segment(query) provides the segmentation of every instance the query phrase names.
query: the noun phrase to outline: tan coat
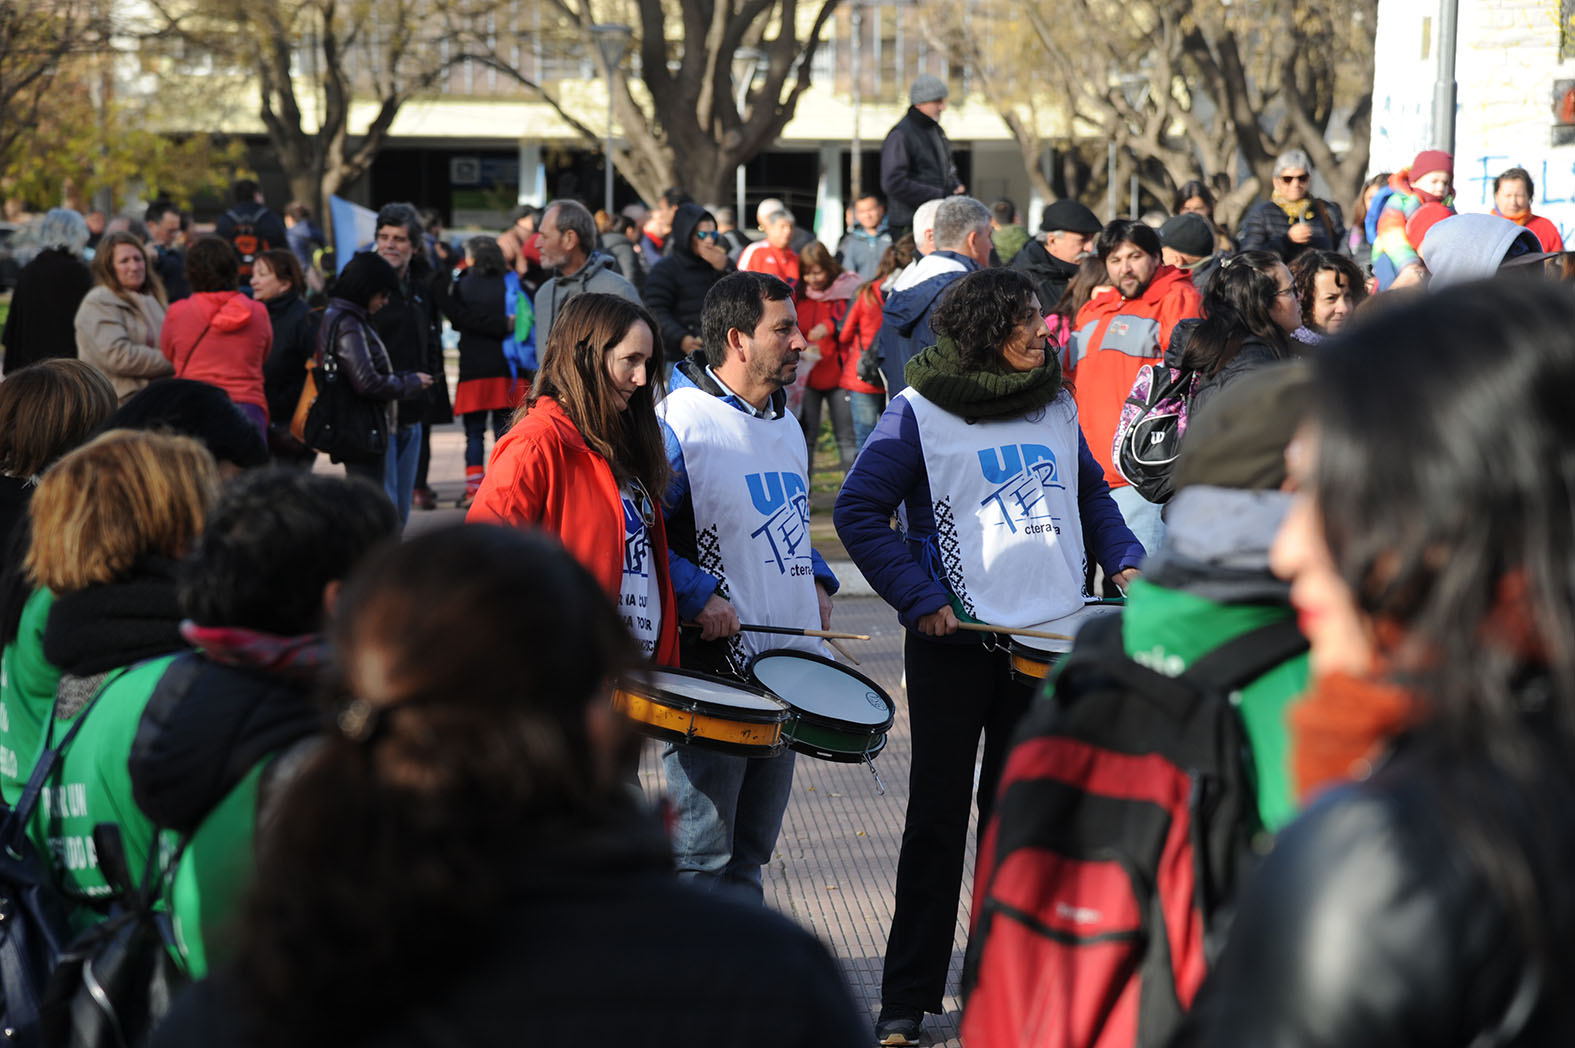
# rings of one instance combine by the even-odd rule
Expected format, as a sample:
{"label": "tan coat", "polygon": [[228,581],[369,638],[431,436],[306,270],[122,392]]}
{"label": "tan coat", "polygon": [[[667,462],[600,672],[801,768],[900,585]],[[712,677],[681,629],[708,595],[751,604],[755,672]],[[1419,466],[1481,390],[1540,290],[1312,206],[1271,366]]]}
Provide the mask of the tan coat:
{"label": "tan coat", "polygon": [[82,301],[75,318],[76,341],[79,358],[106,374],[122,404],[154,379],[175,374],[173,366],[159,350],[159,338],[165,311],[154,297],[144,294],[134,294],[135,306],[104,286],[95,286]]}

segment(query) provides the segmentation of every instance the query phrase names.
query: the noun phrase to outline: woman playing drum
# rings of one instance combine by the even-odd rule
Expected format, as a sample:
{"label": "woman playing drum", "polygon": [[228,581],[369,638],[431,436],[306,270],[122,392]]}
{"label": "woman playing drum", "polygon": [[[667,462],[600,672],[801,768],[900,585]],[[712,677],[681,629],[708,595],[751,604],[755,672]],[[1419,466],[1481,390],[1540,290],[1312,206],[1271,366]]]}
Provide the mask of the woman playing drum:
{"label": "woman playing drum", "polygon": [[661,385],[661,345],[656,326],[643,307],[613,295],[586,292],[570,300],[555,320],[530,397],[516,414],[508,434],[499,443],[466,521],[538,527],[551,533],[601,582],[646,656],[663,665],[678,664],[677,625],[662,515],[653,494],[666,491],[670,469],[654,409],[656,388]]}
{"label": "woman playing drum", "polygon": [[[1081,434],[1075,403],[1063,384],[1058,354],[1046,352],[1048,333],[1031,283],[1015,270],[982,270],[959,279],[936,307],[932,322],[940,341],[911,360],[905,372],[910,386],[892,400],[840,491],[834,517],[838,533],[861,572],[907,626],[904,655],[913,744],[909,800],[885,962],[878,1039],[887,1044],[915,1044],[923,1011],[939,1012],[954,934],[979,736],[986,738],[977,787],[980,827],[985,826],[1012,728],[1031,698],[1030,685],[1014,678],[1006,652],[958,631],[959,616],[1004,626],[1025,627],[1075,614],[1085,605],[1084,564],[1091,554],[1119,585],[1133,577],[1145,552],[1127,527]],[[905,508],[906,535],[891,530],[888,522],[899,505]]]}

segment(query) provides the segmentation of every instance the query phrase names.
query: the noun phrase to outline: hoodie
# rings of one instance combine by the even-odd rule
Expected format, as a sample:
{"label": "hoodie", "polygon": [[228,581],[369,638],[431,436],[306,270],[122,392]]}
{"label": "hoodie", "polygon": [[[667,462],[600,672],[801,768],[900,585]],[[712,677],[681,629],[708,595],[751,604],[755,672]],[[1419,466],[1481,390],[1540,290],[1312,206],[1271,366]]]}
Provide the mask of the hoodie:
{"label": "hoodie", "polygon": [[647,274],[644,295],[645,303],[661,330],[665,359],[676,360],[683,354],[680,345],[686,335],[700,336],[701,314],[706,294],[715,283],[734,268],[730,262],[719,270],[692,252],[690,245],[695,229],[701,221],[715,218],[698,204],[683,204],[676,211],[671,238],[673,247],[670,255],[657,261]]}
{"label": "hoodie", "polygon": [[877,352],[889,395],[906,388],[905,366],[910,359],[936,341],[929,321],[933,306],[951,283],[963,276],[980,268],[979,264],[968,256],[949,250],[940,250],[925,256],[899,278],[885,304],[882,325],[876,337]]}
{"label": "hoodie", "polygon": [[542,284],[534,298],[536,345],[544,347],[557,313],[571,298],[584,292],[613,294],[638,304],[640,297],[633,284],[621,274],[616,260],[610,255],[594,250],[579,270],[568,276],[556,276]]}
{"label": "hoodie", "polygon": [[1493,276],[1514,250],[1515,255],[1542,255],[1542,248],[1534,231],[1495,215],[1473,213],[1455,215],[1437,222],[1426,234],[1420,246],[1421,257],[1430,274],[1429,287],[1436,289]]}
{"label": "hoodie", "polygon": [[256,405],[266,416],[268,408],[264,385],[263,367],[272,344],[272,326],[265,305],[235,291],[198,292],[170,306],[160,333],[160,352],[174,366],[176,377],[205,382],[226,392],[235,403]]}
{"label": "hoodie", "polygon": [[1453,195],[1440,200],[1413,188],[1407,168],[1392,174],[1389,185],[1390,194],[1385,198],[1376,222],[1372,250],[1372,267],[1380,291],[1387,289],[1402,269],[1418,260],[1418,244],[1411,243],[1406,232],[1406,225],[1410,218],[1424,203],[1433,202],[1441,203],[1453,211]]}

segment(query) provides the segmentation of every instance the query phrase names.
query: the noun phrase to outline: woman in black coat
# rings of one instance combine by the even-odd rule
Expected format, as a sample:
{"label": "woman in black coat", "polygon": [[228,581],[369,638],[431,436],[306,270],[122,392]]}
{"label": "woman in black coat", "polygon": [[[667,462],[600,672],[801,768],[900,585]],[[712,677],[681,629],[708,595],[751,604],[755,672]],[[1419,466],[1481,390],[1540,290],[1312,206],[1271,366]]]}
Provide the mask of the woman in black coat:
{"label": "woman in black coat", "polygon": [[0,340],[4,347],[3,372],[8,375],[41,359],[77,356],[73,319],[81,302],[94,282],[82,255],[89,233],[84,219],[76,212],[62,207],[50,210],[35,226],[22,234],[42,249],[21,269]]}
{"label": "woman in black coat", "polygon": [[459,380],[455,391],[454,410],[463,420],[466,437],[466,487],[456,506],[467,509],[480,487],[486,469],[485,434],[490,415],[494,444],[506,433],[512,413],[528,390],[528,375],[517,374],[504,350],[504,342],[514,336],[515,320],[507,311],[509,270],[502,251],[493,238],[482,236],[469,239],[464,246],[467,265],[450,287],[443,280],[435,283],[439,306],[459,335]]}
{"label": "woman in black coat", "polygon": [[647,275],[644,291],[645,304],[659,325],[663,343],[673,361],[700,349],[701,313],[706,295],[712,286],[733,267],[717,240],[698,235],[716,232],[714,216],[696,204],[683,204],[676,211],[671,235],[674,245],[672,253],[655,264]]}
{"label": "woman in black coat", "polygon": [[304,285],[304,274],[294,252],[284,248],[275,248],[262,253],[253,263],[252,285],[254,297],[267,307],[273,334],[272,347],[264,364],[264,384],[270,419],[269,432],[270,451],[279,463],[309,468],[317,454],[290,435],[290,426],[305,382],[306,368],[315,351],[319,314],[311,310],[299,295]]}

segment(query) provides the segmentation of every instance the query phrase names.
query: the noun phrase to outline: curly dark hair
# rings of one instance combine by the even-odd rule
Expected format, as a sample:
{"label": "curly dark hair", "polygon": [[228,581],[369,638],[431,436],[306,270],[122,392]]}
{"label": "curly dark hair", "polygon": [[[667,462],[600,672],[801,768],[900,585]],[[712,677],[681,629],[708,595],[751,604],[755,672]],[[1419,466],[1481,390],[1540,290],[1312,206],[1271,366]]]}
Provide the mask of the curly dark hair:
{"label": "curly dark hair", "polygon": [[951,339],[956,343],[963,361],[970,369],[979,368],[998,357],[1003,346],[1017,326],[1033,313],[1034,286],[1020,271],[1006,269],[984,269],[966,275],[954,282],[944,293],[932,314],[931,326],[937,334]]}
{"label": "curly dark hair", "polygon": [[186,278],[193,292],[209,292],[232,291],[237,289],[239,277],[239,257],[229,241],[214,235],[206,235],[198,238],[188,249],[184,265]]}
{"label": "curly dark hair", "polygon": [[1313,249],[1304,251],[1293,260],[1289,267],[1300,303],[1303,322],[1311,329],[1313,321],[1316,276],[1319,272],[1331,271],[1341,275],[1344,288],[1350,292],[1352,309],[1368,297],[1365,274],[1352,259],[1337,252]]}

